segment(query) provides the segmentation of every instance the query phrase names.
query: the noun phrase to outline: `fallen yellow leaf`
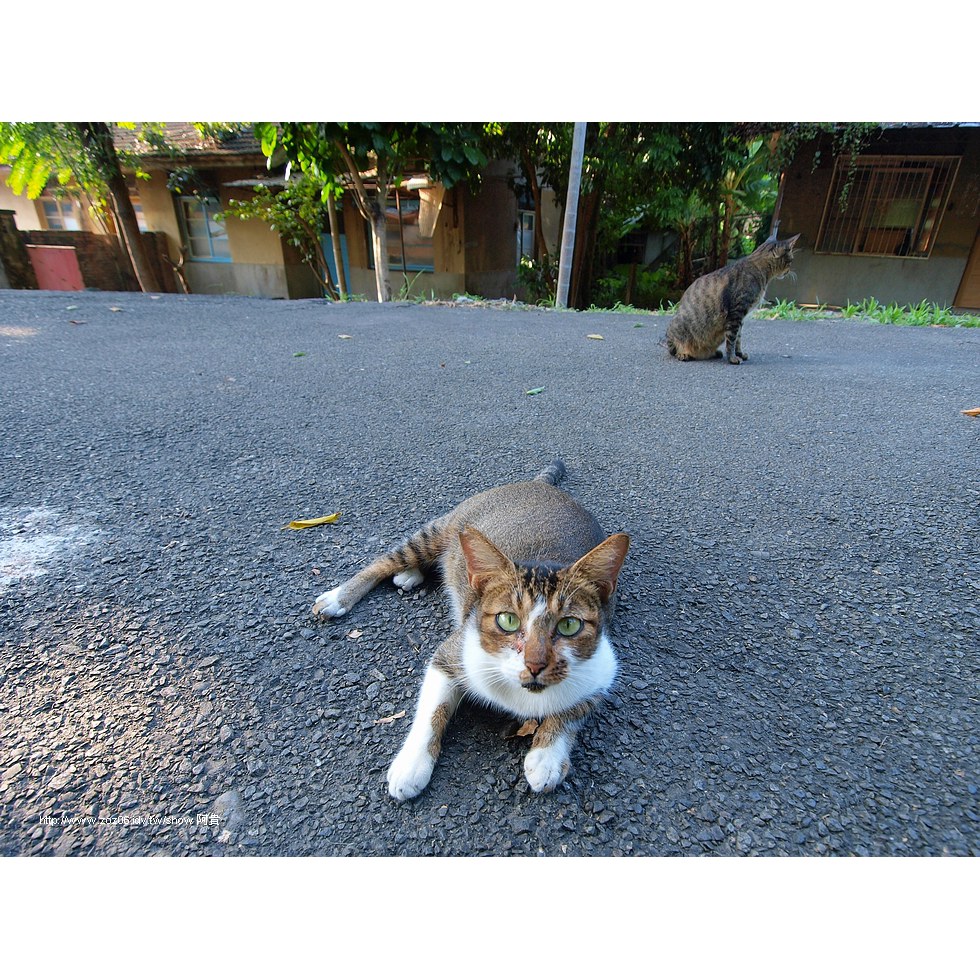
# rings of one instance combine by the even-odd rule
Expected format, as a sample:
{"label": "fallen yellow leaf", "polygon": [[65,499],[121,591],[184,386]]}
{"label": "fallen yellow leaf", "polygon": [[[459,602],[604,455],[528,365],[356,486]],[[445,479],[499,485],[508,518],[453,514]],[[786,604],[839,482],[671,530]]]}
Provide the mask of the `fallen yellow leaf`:
{"label": "fallen yellow leaf", "polygon": [[976,417],[980,417],[980,407],[961,411],[962,413],[968,416]]}
{"label": "fallen yellow leaf", "polygon": [[290,529],[298,530],[305,529],[329,523],[334,523],[342,515],[338,512],[329,515],[312,519],[296,520],[290,522],[282,526],[281,530]]}
{"label": "fallen yellow leaf", "polygon": [[586,339],[597,340],[604,340],[604,336],[600,334],[589,334]]}

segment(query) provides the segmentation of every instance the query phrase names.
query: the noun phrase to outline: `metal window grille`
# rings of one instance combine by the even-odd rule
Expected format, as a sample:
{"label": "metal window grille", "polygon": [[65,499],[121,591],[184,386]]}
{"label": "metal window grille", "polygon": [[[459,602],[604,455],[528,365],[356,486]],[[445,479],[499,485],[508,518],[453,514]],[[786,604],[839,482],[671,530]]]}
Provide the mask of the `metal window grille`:
{"label": "metal window grille", "polygon": [[930,255],[959,165],[960,157],[939,157],[859,156],[853,162],[846,158],[838,159],[826,201],[816,246],[816,252],[835,254],[913,257],[926,259]]}

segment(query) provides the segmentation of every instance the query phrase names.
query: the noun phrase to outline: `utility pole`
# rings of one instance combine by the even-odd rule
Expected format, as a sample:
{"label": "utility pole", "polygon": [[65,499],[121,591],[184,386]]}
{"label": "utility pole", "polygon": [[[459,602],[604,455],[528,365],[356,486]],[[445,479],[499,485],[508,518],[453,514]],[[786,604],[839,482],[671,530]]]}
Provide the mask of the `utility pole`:
{"label": "utility pole", "polygon": [[587,123],[575,123],[574,128],[567,197],[563,225],[556,298],[556,308],[567,308],[575,241],[578,205]]}

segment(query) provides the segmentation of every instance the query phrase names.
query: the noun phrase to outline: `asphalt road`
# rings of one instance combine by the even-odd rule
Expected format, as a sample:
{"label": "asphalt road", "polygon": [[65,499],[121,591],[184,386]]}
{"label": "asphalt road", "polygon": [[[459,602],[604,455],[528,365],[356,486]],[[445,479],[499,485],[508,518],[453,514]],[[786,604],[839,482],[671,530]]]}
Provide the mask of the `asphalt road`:
{"label": "asphalt road", "polygon": [[[980,404],[980,330],[885,327],[851,321],[746,323],[747,364],[672,362],[661,344],[665,318],[532,310],[111,294],[0,292],[0,855],[975,855],[980,849],[978,739],[980,420],[961,413]],[[614,631],[622,663],[614,697],[582,733],[568,778],[552,795],[533,795],[521,772],[528,741],[504,718],[468,705],[454,719],[430,787],[404,805],[388,799],[383,776],[407,729],[424,662],[449,629],[449,607],[434,583],[409,596],[382,586],[344,619],[321,625],[308,616],[313,597],[473,491],[533,475],[557,454],[567,462],[569,489],[612,531],[631,534]],[[338,522],[298,532],[283,524],[340,511]]]}

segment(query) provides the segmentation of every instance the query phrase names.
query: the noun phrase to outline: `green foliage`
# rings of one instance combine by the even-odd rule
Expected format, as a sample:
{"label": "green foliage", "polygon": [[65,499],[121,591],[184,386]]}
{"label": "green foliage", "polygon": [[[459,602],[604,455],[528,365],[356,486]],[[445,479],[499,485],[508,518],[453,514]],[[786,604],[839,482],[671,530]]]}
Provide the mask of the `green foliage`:
{"label": "green foliage", "polygon": [[593,302],[595,308],[621,308],[655,310],[679,300],[682,290],[678,289],[675,269],[665,266],[653,271],[638,268],[633,273],[634,279],[631,298],[627,299],[631,272],[630,266],[615,266],[607,275],[597,279]]}
{"label": "green foliage", "polygon": [[556,272],[552,259],[547,254],[538,260],[534,260],[525,255],[521,255],[517,275],[518,283],[524,290],[527,302],[533,305],[542,305],[553,306],[555,301],[555,292]]}
{"label": "green foliage", "polygon": [[[116,165],[133,170],[138,178],[148,178],[136,154],[114,150],[109,154],[97,142],[85,138],[83,124],[72,122],[0,122],[0,162],[11,166],[7,182],[16,194],[26,194],[31,199],[39,198],[51,180],[56,180],[59,187],[73,187],[88,196],[96,210],[104,211],[108,190],[108,181]],[[162,123],[110,123],[124,129],[137,130],[140,140],[154,147],[165,146]]]}
{"label": "green foliage", "polygon": [[781,299],[774,303],[759,310],[756,315],[762,319],[783,319],[797,321],[801,321],[820,318],[826,308],[822,306],[815,309],[798,307],[794,301]]}
{"label": "green foliage", "polygon": [[324,199],[324,189],[320,180],[310,173],[303,173],[286,181],[281,188],[257,183],[250,198],[232,199],[219,217],[233,216],[242,220],[260,220],[266,222],[283,240],[297,248],[329,293],[333,293],[328,264],[322,250],[321,239],[327,228],[328,217]]}
{"label": "green foliage", "polygon": [[10,123],[2,122],[0,126],[0,162],[11,166],[7,182],[17,195],[25,193],[32,200],[41,195],[50,180],[54,178],[61,187],[73,184],[99,202],[104,202],[107,192],[106,174],[100,157],[84,144],[79,127],[74,123],[41,122]]}
{"label": "green foliage", "polygon": [[252,128],[269,158],[280,146],[288,158],[287,178],[295,165],[319,183],[323,201],[347,188],[351,188],[356,206],[369,225],[374,246],[376,284],[379,301],[388,301],[391,297],[384,223],[385,202],[391,187],[397,187],[406,173],[422,169],[447,188],[461,181],[477,182],[480,168],[488,162],[481,147],[482,129],[478,124],[456,123],[411,123],[259,122]]}
{"label": "green foliage", "polygon": [[291,122],[281,123],[259,122],[252,127],[266,155],[271,157],[277,147],[282,147],[291,162],[319,178],[325,188],[335,188],[339,174],[354,177],[354,171],[361,173],[376,168],[396,183],[406,171],[419,166],[448,188],[459,182],[477,180],[479,168],[485,166],[488,159],[482,147],[482,129],[479,124],[463,123],[345,123],[335,122],[301,123]]}
{"label": "green foliage", "polygon": [[832,311],[821,305],[815,309],[798,307],[791,301],[781,300],[759,314],[763,318],[801,320],[821,319],[838,315],[845,319],[867,320],[885,324],[911,325],[944,327],[951,326],[980,328],[980,315],[970,314],[955,314],[949,308],[924,300],[917,304],[901,305],[894,302],[886,305],[871,297],[858,303],[849,302],[838,311]]}

